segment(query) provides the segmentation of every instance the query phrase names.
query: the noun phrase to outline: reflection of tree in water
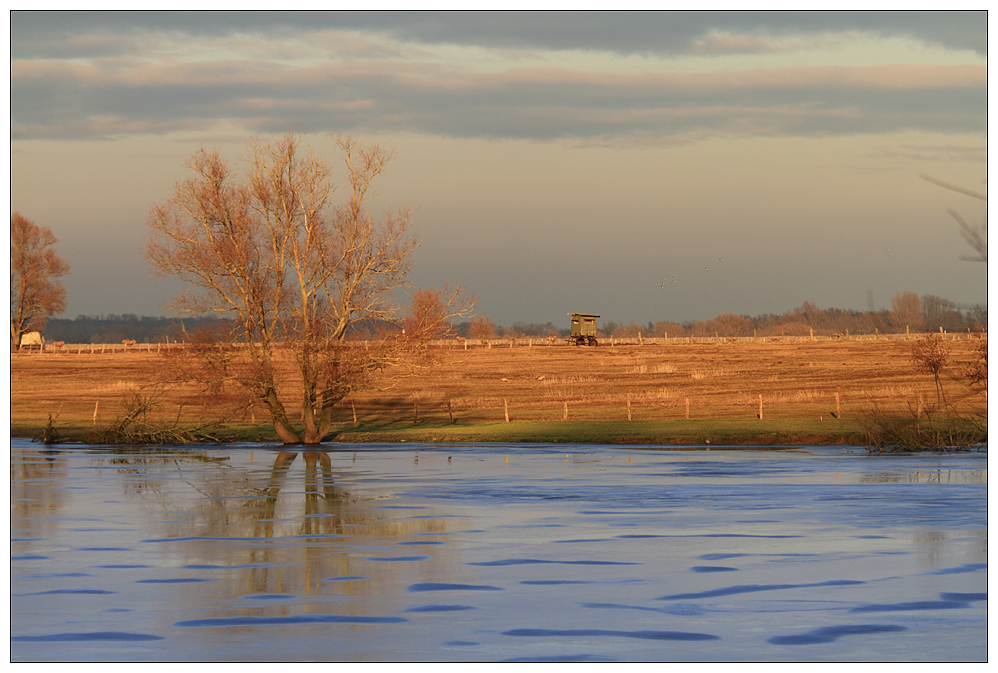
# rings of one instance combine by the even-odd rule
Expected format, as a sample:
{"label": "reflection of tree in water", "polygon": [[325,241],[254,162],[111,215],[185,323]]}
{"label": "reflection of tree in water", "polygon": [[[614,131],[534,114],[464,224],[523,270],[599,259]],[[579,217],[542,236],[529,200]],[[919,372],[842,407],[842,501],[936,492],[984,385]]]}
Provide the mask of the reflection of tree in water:
{"label": "reflection of tree in water", "polygon": [[[301,452],[280,450],[267,470],[228,467],[202,473],[202,477],[191,484],[198,498],[175,499],[166,517],[166,538],[178,538],[177,542],[157,542],[181,557],[183,565],[196,566],[203,577],[216,580],[192,591],[200,601],[211,595],[219,599],[262,594],[323,595],[394,595],[412,583],[449,578],[450,553],[448,545],[418,544],[438,542],[447,535],[449,518],[413,517],[384,508],[385,496],[355,496],[338,485],[328,451],[308,450]],[[269,603],[266,614],[285,614],[285,607]],[[256,603],[248,613],[259,614],[263,606]],[[363,581],[337,581],[344,577],[363,577]],[[394,558],[421,559],[390,561]],[[400,541],[412,545],[399,547]]]}
{"label": "reflection of tree in water", "polygon": [[962,560],[973,562],[987,563],[987,530],[963,530],[956,534],[950,531],[930,530],[922,530],[916,532],[913,537],[913,541],[917,550],[929,568],[936,569],[944,568],[957,564]]}
{"label": "reflection of tree in water", "polygon": [[932,469],[919,471],[907,471],[899,473],[891,472],[885,472],[866,474],[859,477],[859,483],[951,483],[982,484],[986,483],[987,470],[970,470]]}
{"label": "reflection of tree in water", "polygon": [[[68,477],[67,462],[58,451],[16,451],[11,449],[11,538],[47,538],[58,525],[55,518],[64,507],[67,499],[63,486]],[[12,546],[12,553],[18,553]]]}
{"label": "reflection of tree in water", "polygon": [[[23,536],[52,539],[69,514],[74,467],[112,468],[88,472],[88,492],[102,499],[116,491],[125,494],[129,520],[137,534],[135,550],[148,558],[150,578],[212,580],[171,585],[171,591],[193,602],[189,608],[200,610],[217,605],[228,617],[235,613],[263,615],[334,611],[344,614],[372,614],[379,595],[399,595],[411,584],[428,581],[453,581],[454,548],[444,543],[455,519],[431,516],[412,516],[415,512],[390,508],[392,495],[359,482],[354,494],[335,482],[343,478],[344,470],[334,471],[329,452],[318,450],[295,451],[281,450],[262,468],[245,460],[249,455],[244,449],[146,449],[138,450],[101,449],[100,454],[49,455],[39,451],[12,451],[12,530]],[[296,600],[254,600],[245,598],[267,594],[295,595]],[[109,516],[98,508],[86,514],[94,517]]]}

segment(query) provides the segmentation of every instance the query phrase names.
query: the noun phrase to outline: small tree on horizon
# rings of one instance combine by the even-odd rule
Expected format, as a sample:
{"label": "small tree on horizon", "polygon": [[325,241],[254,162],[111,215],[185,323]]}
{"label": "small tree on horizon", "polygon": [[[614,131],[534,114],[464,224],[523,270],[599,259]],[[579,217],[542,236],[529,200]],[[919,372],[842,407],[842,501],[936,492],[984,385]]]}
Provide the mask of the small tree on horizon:
{"label": "small tree on horizon", "polygon": [[61,314],[66,309],[65,288],[58,278],[69,273],[70,267],[66,261],[57,256],[53,247],[57,240],[48,228],[38,226],[18,212],[11,214],[11,269],[11,347],[19,346],[23,333],[32,329],[42,330],[49,317]]}
{"label": "small tree on horizon", "polygon": [[924,327],[924,316],[921,299],[916,292],[907,291],[900,291],[892,298],[890,314],[892,324],[897,332],[902,332],[909,328],[914,331],[921,331]]}
{"label": "small tree on horizon", "polygon": [[472,336],[480,341],[484,345],[488,343],[491,339],[495,338],[496,330],[494,325],[487,315],[482,314],[474,316],[471,320],[468,331]]}

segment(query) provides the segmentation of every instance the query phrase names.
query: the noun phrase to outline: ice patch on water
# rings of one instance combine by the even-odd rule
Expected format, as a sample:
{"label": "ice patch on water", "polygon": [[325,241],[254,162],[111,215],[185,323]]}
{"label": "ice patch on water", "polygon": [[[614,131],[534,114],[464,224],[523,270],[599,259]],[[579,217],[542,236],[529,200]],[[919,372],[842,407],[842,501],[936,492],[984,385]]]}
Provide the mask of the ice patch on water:
{"label": "ice patch on water", "polygon": [[897,625],[873,625],[847,625],[824,627],[803,633],[793,635],[772,637],[766,640],[771,644],[786,645],[804,645],[826,643],[831,643],[844,636],[906,631],[908,627]]}
{"label": "ice patch on water", "polygon": [[719,640],[719,636],[709,634],[669,631],[653,631],[649,630],[633,631],[620,631],[597,629],[544,629],[523,628],[504,631],[503,635],[519,637],[583,637],[587,638],[602,637],[616,637],[649,640],[678,641],[696,641]]}
{"label": "ice patch on water", "polygon": [[201,578],[165,578],[163,579],[156,578],[150,579],[137,580],[136,583],[145,584],[170,584],[193,583],[211,582],[214,580]]}
{"label": "ice patch on water", "polygon": [[730,586],[707,591],[663,596],[655,600],[676,600],[700,598],[708,598],[748,593],[803,588],[834,586],[846,586],[864,584],[864,581],[852,580],[833,580],[824,582],[799,584],[740,585]]}
{"label": "ice patch on water", "polygon": [[942,601],[925,601],[905,602],[889,604],[868,604],[852,608],[850,612],[855,613],[878,612],[905,611],[938,610],[967,608],[970,604],[960,601]]}
{"label": "ice patch on water", "polygon": [[947,593],[945,592],[940,594],[940,599],[946,601],[956,601],[967,602],[986,601],[987,599],[987,592],[977,593]]}
{"label": "ice patch on water", "polygon": [[580,565],[603,566],[614,566],[639,565],[639,563],[633,562],[599,561],[588,561],[584,560],[570,561],[558,561],[538,559],[504,559],[502,560],[483,562],[472,562],[467,564],[474,566],[508,566],[542,564]]}
{"label": "ice patch on water", "polygon": [[937,570],[925,573],[931,575],[939,575],[958,574],[974,572],[987,569],[987,563],[972,563],[970,564],[966,564],[956,567]]}
{"label": "ice patch on water", "polygon": [[661,607],[653,607],[606,603],[583,603],[582,606],[586,608],[599,609],[621,609],[654,612],[663,614],[667,614],[683,616],[694,616],[704,614],[706,611],[698,605],[694,604],[678,604]]}
{"label": "ice patch on water", "polygon": [[322,624],[394,624],[408,622],[405,618],[397,617],[349,616],[329,614],[310,614],[280,617],[267,617],[245,616],[226,618],[212,618],[180,621],[175,623],[175,627],[215,627],[238,626],[278,625],[284,626],[293,625]]}
{"label": "ice patch on water", "polygon": [[616,659],[588,654],[577,654],[567,655],[536,656],[532,657],[518,657],[502,660],[502,663],[608,663],[618,661]]}
{"label": "ice patch on water", "polygon": [[156,635],[110,631],[98,632],[66,633],[36,636],[11,636],[11,642],[73,642],[96,641],[122,641],[127,642],[164,640],[165,637]]}
{"label": "ice patch on water", "polygon": [[450,583],[418,583],[409,586],[407,591],[414,592],[443,591],[502,591],[502,588],[488,585],[478,585]]}
{"label": "ice patch on water", "polygon": [[59,589],[57,590],[51,590],[33,593],[21,594],[12,594],[12,596],[30,596],[53,595],[70,595],[74,594],[87,595],[95,595],[114,594],[114,591],[97,589]]}
{"label": "ice patch on water", "polygon": [[114,547],[84,547],[82,548],[78,548],[77,551],[99,551],[97,552],[106,551],[132,551],[128,548]]}

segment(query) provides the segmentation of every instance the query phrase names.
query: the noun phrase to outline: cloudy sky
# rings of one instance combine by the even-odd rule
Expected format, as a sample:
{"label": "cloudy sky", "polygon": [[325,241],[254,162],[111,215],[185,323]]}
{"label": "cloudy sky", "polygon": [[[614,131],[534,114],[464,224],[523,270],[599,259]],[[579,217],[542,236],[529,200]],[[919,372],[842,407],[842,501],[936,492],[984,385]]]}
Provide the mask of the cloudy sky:
{"label": "cloudy sky", "polygon": [[568,311],[592,312],[619,323],[708,319],[722,313],[782,313],[809,300],[823,308],[882,308],[898,290],[938,295],[961,304],[987,303],[987,266],[958,260],[971,252],[946,209],[952,206],[974,225],[984,221],[986,204],[928,183],[922,174],[985,193],[987,169],[987,16],[984,12],[934,13],[262,13],[11,13],[11,209],[54,231],[58,251],[72,266],[65,317],[114,313],[161,315],[177,284],[152,278],[142,257],[148,208],[167,199],[186,159],[201,145],[217,147],[235,163],[245,156],[247,139],[297,130],[314,149],[337,161],[330,133],[346,134],[395,147],[399,155],[378,187],[377,208],[406,204],[413,209],[420,243],[411,280],[423,287],[458,281],[481,298],[477,310],[503,326],[517,321],[566,323]]}

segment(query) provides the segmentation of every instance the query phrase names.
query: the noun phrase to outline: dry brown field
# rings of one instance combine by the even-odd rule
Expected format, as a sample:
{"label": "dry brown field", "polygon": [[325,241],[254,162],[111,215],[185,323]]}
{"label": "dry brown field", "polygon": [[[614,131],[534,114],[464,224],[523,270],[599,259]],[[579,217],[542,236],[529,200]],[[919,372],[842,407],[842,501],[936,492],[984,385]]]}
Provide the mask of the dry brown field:
{"label": "dry brown field", "polygon": [[[937,404],[933,376],[917,371],[911,359],[911,340],[815,340],[724,343],[618,344],[592,348],[545,344],[434,348],[432,364],[411,371],[395,370],[341,403],[336,411],[335,441],[473,441],[689,443],[862,444],[867,422],[875,407],[880,414],[910,416],[920,407],[929,411]],[[230,414],[239,399],[228,393],[191,400],[192,389],[160,386],[169,370],[169,358],[154,351],[120,351],[92,354],[85,349],[11,354],[11,432],[14,437],[37,437],[50,418],[63,437],[77,436],[119,417],[137,392],[164,391],[145,419],[151,423],[198,424],[223,419],[223,434],[245,440],[276,441],[262,406]],[[975,339],[963,338],[945,342],[951,356],[942,378],[953,414],[964,417],[987,415],[986,391],[971,389],[962,371],[976,358]],[[294,400],[294,373],[284,362],[285,400]],[[291,416],[301,413],[294,401],[288,405]]]}

